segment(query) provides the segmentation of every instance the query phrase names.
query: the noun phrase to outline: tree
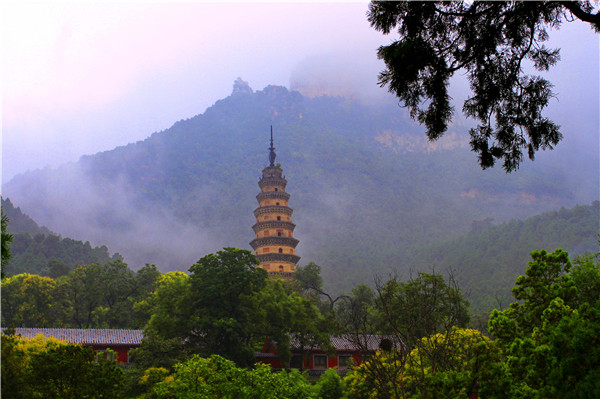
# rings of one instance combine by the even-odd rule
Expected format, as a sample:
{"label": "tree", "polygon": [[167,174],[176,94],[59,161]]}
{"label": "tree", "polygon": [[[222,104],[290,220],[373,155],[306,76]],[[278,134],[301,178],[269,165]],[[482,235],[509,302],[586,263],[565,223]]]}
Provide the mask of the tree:
{"label": "tree", "polygon": [[479,121],[477,128],[470,130],[472,150],[478,154],[481,167],[485,169],[494,165],[497,160],[502,160],[506,172],[517,170],[525,152],[532,161],[538,149],[551,149],[563,138],[558,126],[542,114],[554,94],[551,83],[538,76],[529,76],[524,73],[524,64],[529,61],[537,71],[546,71],[559,60],[559,50],[546,48],[543,44],[548,38],[547,28],[558,28],[563,20],[577,19],[590,23],[596,32],[600,31],[600,14],[595,12],[589,1],[529,2],[503,1],[499,2],[467,1],[398,2],[372,1],[369,7],[368,19],[372,27],[387,34],[397,27],[400,39],[378,49],[378,57],[386,63],[386,68],[379,76],[379,85],[388,87],[411,111],[411,116],[427,127],[427,136],[431,141],[440,138],[447,129],[453,115],[448,88],[451,76],[463,70],[471,85],[472,95],[462,104],[465,115]]}
{"label": "tree", "polygon": [[182,272],[174,271],[163,274],[156,283],[156,288],[150,296],[134,305],[135,313],[144,315],[150,319],[144,330],[144,336],[141,347],[131,351],[135,364],[142,368],[155,367],[162,367],[171,368],[186,356],[186,352],[183,343],[186,338],[194,328],[191,321],[194,310],[191,303],[191,289],[189,276]]}
{"label": "tree", "polygon": [[291,358],[290,338],[293,334],[299,344],[299,349],[303,351],[314,346],[319,346],[327,348],[331,345],[329,335],[325,327],[326,321],[315,304],[313,298],[304,297],[291,289],[282,281],[278,279],[268,281],[265,287],[257,293],[254,314],[254,333],[260,340],[268,337],[271,342],[276,342],[276,349],[282,365],[287,365]]}
{"label": "tree", "polygon": [[57,339],[40,335],[31,339],[23,338],[19,336],[2,334],[2,398],[117,398],[121,397],[123,378],[121,369],[116,365],[115,361],[97,362],[93,348],[67,343]]}
{"label": "tree", "polygon": [[315,385],[316,390],[319,398],[324,399],[342,399],[344,392],[344,388],[342,380],[337,370],[333,369],[327,369],[321,376]]}
{"label": "tree", "polygon": [[379,316],[380,330],[385,333],[396,335],[401,342],[409,348],[416,342],[423,337],[450,330],[453,326],[466,327],[469,320],[468,303],[463,297],[452,276],[446,282],[442,276],[438,274],[419,273],[418,277],[407,282],[402,282],[392,278],[384,284],[378,283],[378,296],[376,300]]}
{"label": "tree", "polygon": [[291,398],[308,399],[317,397],[312,386],[297,370],[277,372],[273,373],[268,365],[259,364],[253,369],[242,368],[236,367],[235,363],[215,354],[207,358],[196,355],[187,361],[176,365],[174,373],[161,382],[155,385],[153,392],[156,398],[229,398],[252,399],[250,398],[268,399]]}
{"label": "tree", "polygon": [[512,397],[508,394],[510,390],[509,383],[498,347],[495,343],[476,330],[455,328],[420,339],[411,352],[396,351],[380,351],[373,357],[355,369],[345,380],[349,398],[377,397],[386,398],[467,398],[479,393],[481,397],[497,398]]}
{"label": "tree", "polygon": [[1,257],[0,261],[1,269],[1,278],[4,279],[5,275],[5,268],[6,264],[10,261],[11,257],[10,244],[13,239],[13,235],[8,233],[7,230],[8,218],[4,214],[3,210],[0,210],[1,220]]}
{"label": "tree", "polygon": [[14,327],[52,327],[61,323],[63,309],[56,297],[56,283],[53,279],[25,273],[10,277],[5,278],[2,282],[2,324]]}
{"label": "tree", "polygon": [[89,328],[96,327],[98,323],[98,319],[100,315],[98,311],[102,303],[104,294],[102,285],[103,271],[103,266],[99,264],[88,264],[90,265],[80,266],[73,270],[64,278],[60,282],[65,285],[63,288],[70,307],[70,318],[69,323],[74,325],[79,328]]}
{"label": "tree", "polygon": [[256,337],[253,333],[256,294],[266,286],[267,274],[264,269],[256,268],[258,261],[251,251],[233,248],[225,248],[215,254],[208,254],[190,267],[191,300],[190,305],[193,311],[191,319],[192,327],[185,338],[189,346],[197,346],[200,353],[221,355],[243,366],[254,363],[254,349],[258,342],[264,340],[264,337]]}
{"label": "tree", "polygon": [[532,252],[532,259],[525,274],[517,279],[512,293],[518,301],[502,312],[494,310],[490,316],[489,330],[495,336],[506,357],[506,364],[513,381],[511,385],[523,396],[534,398],[573,397],[597,397],[600,393],[600,346],[597,341],[600,334],[600,292],[593,288],[600,286],[600,261],[593,262],[594,256],[587,255],[576,260],[572,266],[565,251],[558,249],[550,253],[544,250]]}

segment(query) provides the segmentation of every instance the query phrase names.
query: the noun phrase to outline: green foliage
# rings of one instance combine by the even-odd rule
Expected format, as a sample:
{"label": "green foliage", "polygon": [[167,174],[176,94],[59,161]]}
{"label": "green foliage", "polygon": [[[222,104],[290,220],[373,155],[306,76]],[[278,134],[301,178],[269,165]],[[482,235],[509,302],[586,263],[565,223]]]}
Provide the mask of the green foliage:
{"label": "green foliage", "polygon": [[453,328],[446,332],[423,338],[407,358],[403,373],[404,387],[409,393],[408,397],[449,398],[454,397],[469,397],[478,393],[481,397],[500,398],[506,397],[511,388],[502,361],[501,354],[496,344],[476,330]]}
{"label": "green foliage", "polygon": [[106,246],[92,247],[89,242],[78,241],[51,234],[37,234],[33,237],[27,233],[16,233],[14,237],[13,253],[14,257],[6,274],[13,275],[26,272],[57,278],[80,265],[95,263],[106,263],[112,261],[122,260],[122,256],[117,253],[111,256]]}
{"label": "green foliage", "polygon": [[266,284],[267,274],[264,269],[254,267],[259,262],[250,251],[232,248],[226,248],[214,254],[207,255],[190,267],[190,277],[191,293],[189,305],[192,309],[191,321],[193,328],[189,330],[186,339],[190,346],[197,346],[203,354],[219,354],[241,365],[253,364],[254,357],[253,353],[255,344],[253,333],[255,301],[255,296]]}
{"label": "green foliage", "polygon": [[431,141],[440,138],[447,130],[453,115],[448,88],[451,76],[460,71],[469,79],[472,95],[464,101],[463,109],[464,114],[479,121],[479,127],[470,130],[472,150],[478,154],[481,168],[492,167],[497,160],[502,160],[504,169],[508,172],[518,169],[525,152],[532,161],[538,149],[551,149],[563,138],[557,125],[542,115],[554,93],[550,82],[538,76],[530,76],[524,73],[522,65],[528,59],[538,71],[546,71],[560,59],[559,50],[546,48],[543,43],[549,38],[547,31],[551,28],[557,29],[570,11],[578,18],[589,22],[599,32],[600,24],[589,2],[488,2],[396,2],[372,1],[369,8],[368,20],[375,29],[386,34],[397,28],[399,39],[388,45],[379,47],[378,57],[386,63],[386,68],[379,76],[380,86],[386,86],[410,109],[411,117],[427,128],[427,136]]}
{"label": "green foliage", "polygon": [[267,337],[272,341],[277,342],[277,353],[283,365],[288,364],[291,358],[290,337],[293,333],[300,343],[301,349],[319,345],[324,348],[330,345],[329,335],[325,326],[325,320],[318,308],[314,304],[313,299],[302,296],[290,289],[280,280],[269,280],[266,285],[257,295],[255,315],[255,333],[258,338]]}
{"label": "green foliage", "polygon": [[343,382],[337,370],[333,369],[328,369],[321,375],[319,379],[315,385],[315,389],[317,394],[320,399],[341,399],[344,394],[344,389]]}
{"label": "green foliage", "polygon": [[257,364],[255,369],[237,368],[235,363],[216,355],[205,358],[196,355],[189,360],[175,366],[175,372],[162,382],[155,385],[154,392],[156,398],[224,398],[228,399],[239,398],[282,399],[289,398],[308,399],[317,397],[312,387],[298,371],[272,373],[270,366]]}
{"label": "green foliage", "polygon": [[541,248],[563,248],[573,255],[578,255],[597,248],[597,235],[600,230],[599,218],[600,204],[597,200],[590,205],[581,206],[544,213],[522,221],[515,220],[497,225],[481,222],[482,226],[476,227],[467,235],[438,244],[424,247],[417,251],[409,264],[412,269],[424,270],[434,263],[439,270],[451,268],[456,270],[456,280],[468,295],[473,313],[489,312],[494,308],[506,308],[511,301],[511,288],[517,277],[523,273],[523,265],[527,263],[532,249]]}
{"label": "green foliage", "polygon": [[350,295],[340,302],[336,308],[336,317],[342,333],[359,334],[371,334],[379,332],[380,329],[377,328],[377,316],[375,293],[373,289],[364,284],[358,284],[352,291]]}
{"label": "green foliage", "polygon": [[54,325],[58,319],[62,319],[63,311],[61,304],[55,297],[57,282],[49,277],[42,277],[37,275],[21,274],[12,277],[8,277],[2,280],[2,324],[14,327],[50,327]]}
{"label": "green foliage", "polygon": [[115,361],[97,362],[93,348],[70,344],[54,339],[47,339],[41,336],[30,340],[21,338],[13,335],[8,336],[2,335],[2,398],[9,398],[122,398],[123,378],[121,369],[117,367]]}
{"label": "green foliage", "polygon": [[2,207],[0,212],[1,216],[1,258],[0,262],[1,266],[1,278],[4,279],[5,275],[5,267],[8,263],[12,257],[10,249],[10,244],[13,239],[13,235],[8,233],[7,229],[8,217],[4,215],[4,207]]}
{"label": "green foliage", "polygon": [[518,278],[513,293],[520,302],[515,302],[505,311],[493,311],[490,317],[489,328],[505,352],[507,366],[513,380],[512,385],[524,395],[535,398],[568,397],[595,397],[600,391],[600,363],[598,339],[600,332],[600,291],[591,292],[589,287],[596,287],[600,281],[600,263],[593,264],[593,256],[587,255],[577,260],[573,267],[565,251],[558,249],[551,253],[544,251],[534,251],[525,275]]}
{"label": "green foliage", "polygon": [[468,308],[469,304],[463,297],[461,292],[450,275],[447,283],[441,275],[435,274],[420,273],[418,277],[407,282],[402,282],[392,278],[378,288],[377,306],[379,314],[380,331],[390,334],[397,334],[403,343],[411,347],[415,341],[438,332],[449,331],[453,326],[465,327],[469,320]]}
{"label": "green foliage", "polygon": [[141,269],[136,273],[130,270],[125,263],[117,260],[102,265],[92,264],[78,267],[67,275],[56,279],[25,273],[6,278],[2,282],[2,324],[16,327],[65,327],[88,328],[133,328],[143,326],[149,317],[146,313],[134,311],[134,304],[140,301],[142,307],[145,300],[154,289],[154,281],[161,275],[153,264]]}
{"label": "green foliage", "polygon": [[416,342],[413,350],[409,352],[397,351],[381,351],[348,374],[344,380],[346,384],[348,398],[466,398],[478,393],[481,397],[498,398],[511,397],[509,383],[498,347],[478,331],[467,329],[453,328],[444,332],[425,337]]}

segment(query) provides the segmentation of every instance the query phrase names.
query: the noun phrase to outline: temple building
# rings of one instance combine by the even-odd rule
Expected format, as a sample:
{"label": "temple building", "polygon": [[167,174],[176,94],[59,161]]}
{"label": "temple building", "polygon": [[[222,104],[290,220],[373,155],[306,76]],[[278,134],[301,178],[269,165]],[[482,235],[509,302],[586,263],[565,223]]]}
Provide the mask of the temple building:
{"label": "temple building", "polygon": [[273,145],[273,134],[271,126],[271,144],[269,150],[269,166],[263,169],[262,176],[258,182],[261,192],[256,196],[259,206],[254,212],[256,223],[253,227],[255,238],[250,243],[259,261],[258,267],[265,269],[271,276],[278,276],[285,279],[292,277],[300,257],[295,254],[295,249],[299,241],[292,236],[295,226],[292,222],[292,215],[293,211],[288,205],[290,195],[285,190],[287,181],[283,175],[283,171],[279,164],[275,164],[276,154]]}

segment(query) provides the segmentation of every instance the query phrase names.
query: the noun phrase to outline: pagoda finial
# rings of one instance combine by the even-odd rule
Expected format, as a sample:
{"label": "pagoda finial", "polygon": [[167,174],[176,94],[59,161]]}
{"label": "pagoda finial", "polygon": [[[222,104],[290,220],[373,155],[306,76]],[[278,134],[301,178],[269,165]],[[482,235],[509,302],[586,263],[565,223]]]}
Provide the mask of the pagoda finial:
{"label": "pagoda finial", "polygon": [[271,144],[269,149],[270,151],[269,155],[270,165],[271,167],[274,166],[274,162],[276,158],[275,149],[273,146],[273,129],[271,124],[271,139],[270,144]]}

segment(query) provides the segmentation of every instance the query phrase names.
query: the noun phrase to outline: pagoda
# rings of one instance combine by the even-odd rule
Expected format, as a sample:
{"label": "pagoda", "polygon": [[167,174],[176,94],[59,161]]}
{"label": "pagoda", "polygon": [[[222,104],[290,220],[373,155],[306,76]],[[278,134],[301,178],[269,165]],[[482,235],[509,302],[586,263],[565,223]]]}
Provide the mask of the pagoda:
{"label": "pagoda", "polygon": [[299,241],[293,237],[294,225],[291,218],[293,211],[288,205],[290,195],[285,190],[287,181],[283,175],[283,171],[279,164],[275,164],[276,154],[273,145],[273,134],[271,126],[271,144],[269,150],[269,166],[263,169],[261,177],[258,182],[261,192],[256,196],[259,206],[254,212],[256,223],[253,227],[256,237],[250,243],[259,261],[258,267],[265,269],[271,277],[278,276],[284,279],[292,277],[300,257],[295,254],[295,249]]}

